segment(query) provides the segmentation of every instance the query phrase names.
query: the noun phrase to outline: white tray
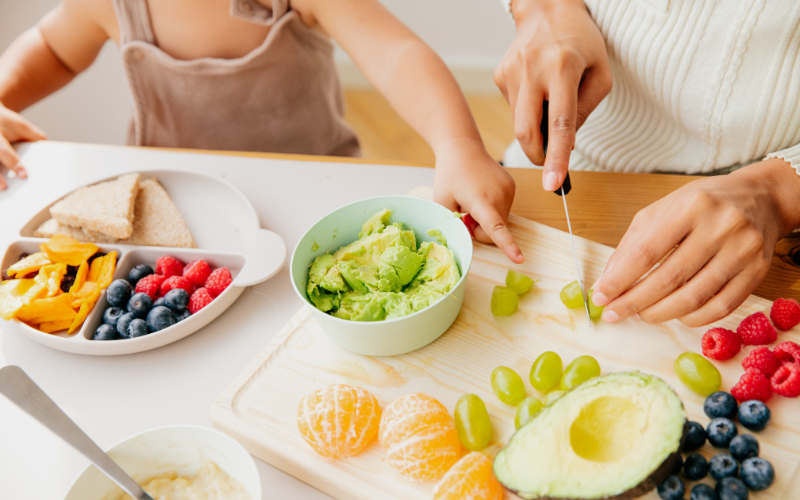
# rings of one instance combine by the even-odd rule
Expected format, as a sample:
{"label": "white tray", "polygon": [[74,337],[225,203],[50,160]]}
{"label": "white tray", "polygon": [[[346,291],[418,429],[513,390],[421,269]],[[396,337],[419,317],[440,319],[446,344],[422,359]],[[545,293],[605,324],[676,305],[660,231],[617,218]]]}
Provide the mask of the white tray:
{"label": "white tray", "polygon": [[[199,248],[193,249],[105,244],[98,244],[102,252],[118,251],[118,259],[113,279],[127,278],[129,270],[140,263],[155,266],[155,260],[163,255],[169,254],[185,262],[202,258],[213,267],[228,267],[233,278],[232,285],[199,312],[169,328],[138,338],[107,341],[92,341],[93,333],[102,322],[102,315],[107,306],[106,291],[102,292],[100,298],[80,329],[72,335],[43,333],[15,319],[7,322],[8,330],[22,333],[43,345],[67,352],[90,355],[115,355],[135,353],[152,349],[174,342],[195,332],[213,320],[228,308],[248,286],[255,285],[272,277],[282,268],[287,256],[286,246],[281,237],[275,233],[260,228],[257,215],[249,200],[234,186],[220,179],[201,174],[167,170],[142,171],[142,179],[156,177],[169,194],[185,219]],[[49,218],[50,203],[20,229],[20,238],[8,247],[2,261],[3,270],[18,260],[19,254],[39,251],[39,245],[47,240],[33,237],[33,231]],[[99,179],[96,183],[117,178],[121,174],[105,179]]]}

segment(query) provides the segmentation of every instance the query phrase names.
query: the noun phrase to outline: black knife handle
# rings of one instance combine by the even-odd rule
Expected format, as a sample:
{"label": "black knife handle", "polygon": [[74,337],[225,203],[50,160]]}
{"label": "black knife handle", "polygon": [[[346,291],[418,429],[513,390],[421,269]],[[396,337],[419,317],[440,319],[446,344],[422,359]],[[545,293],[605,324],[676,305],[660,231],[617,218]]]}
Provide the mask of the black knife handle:
{"label": "black knife handle", "polygon": [[570,179],[569,172],[568,172],[563,182],[561,187],[555,191],[555,195],[562,196],[562,190],[561,188],[563,188],[563,194],[565,195],[569,194],[569,193],[571,189],[571,183]]}
{"label": "black knife handle", "polygon": [[[547,153],[548,140],[549,122],[549,116],[548,109],[549,105],[548,101],[543,101],[542,114],[542,118],[540,128],[543,138],[543,150],[546,156]],[[570,182],[569,171],[566,177],[562,184],[564,196],[571,191],[571,180]],[[560,188],[555,191],[555,195],[562,196],[562,190]]]}

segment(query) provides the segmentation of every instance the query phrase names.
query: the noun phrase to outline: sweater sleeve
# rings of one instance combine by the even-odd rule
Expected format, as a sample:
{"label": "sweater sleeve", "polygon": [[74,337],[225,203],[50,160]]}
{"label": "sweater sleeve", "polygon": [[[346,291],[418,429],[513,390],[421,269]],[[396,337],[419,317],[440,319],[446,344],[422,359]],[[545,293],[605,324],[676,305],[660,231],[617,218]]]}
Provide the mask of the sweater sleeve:
{"label": "sweater sleeve", "polygon": [[791,166],[797,170],[800,175],[800,144],[791,147],[783,150],[771,153],[766,156],[766,159],[777,158],[782,159],[791,164]]}

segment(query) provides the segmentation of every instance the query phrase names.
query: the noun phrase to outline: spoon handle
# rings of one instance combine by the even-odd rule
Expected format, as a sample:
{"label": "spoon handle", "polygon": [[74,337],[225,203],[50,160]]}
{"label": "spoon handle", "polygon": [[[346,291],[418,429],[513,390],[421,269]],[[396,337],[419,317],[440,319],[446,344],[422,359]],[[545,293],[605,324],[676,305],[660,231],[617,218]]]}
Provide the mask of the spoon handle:
{"label": "spoon handle", "polygon": [[14,404],[46,427],[87,458],[97,468],[109,477],[127,493],[137,500],[154,500],[102,450],[32,381],[22,369],[16,366],[7,366],[0,369],[0,393],[7,397]]}

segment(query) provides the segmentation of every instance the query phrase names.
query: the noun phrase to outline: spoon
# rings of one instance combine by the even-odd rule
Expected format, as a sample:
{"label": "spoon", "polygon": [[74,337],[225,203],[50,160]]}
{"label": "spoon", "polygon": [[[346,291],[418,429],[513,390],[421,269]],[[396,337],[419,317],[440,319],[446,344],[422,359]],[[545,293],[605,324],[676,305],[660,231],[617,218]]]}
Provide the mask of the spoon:
{"label": "spoon", "polygon": [[0,394],[4,395],[13,403],[62,439],[85,457],[96,467],[136,500],[154,500],[75,424],[27,375],[19,366],[7,366],[0,369]]}

